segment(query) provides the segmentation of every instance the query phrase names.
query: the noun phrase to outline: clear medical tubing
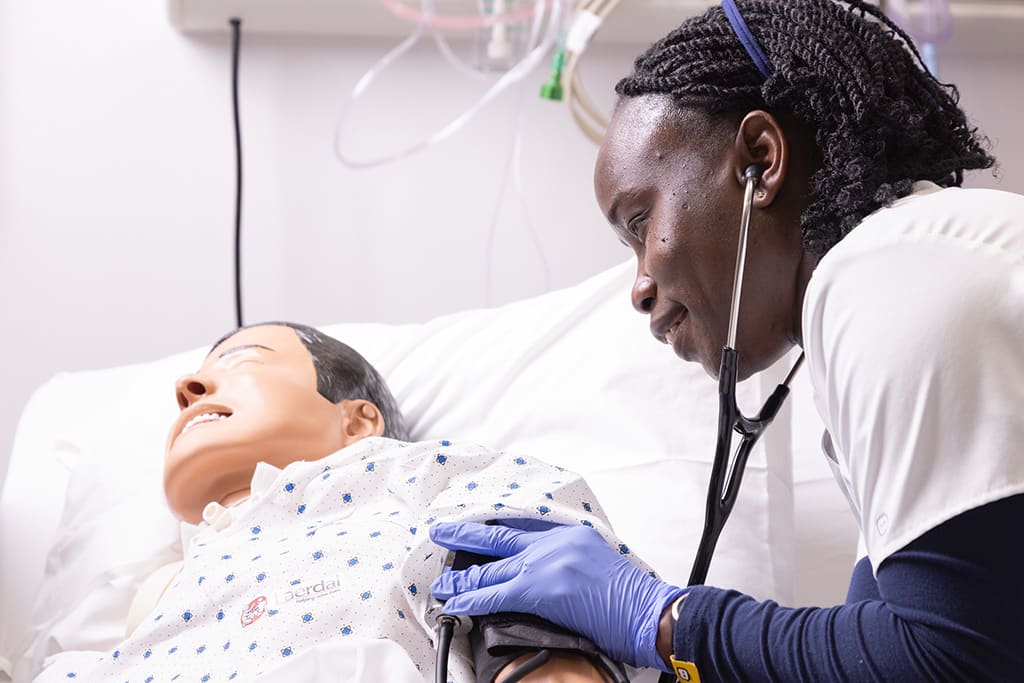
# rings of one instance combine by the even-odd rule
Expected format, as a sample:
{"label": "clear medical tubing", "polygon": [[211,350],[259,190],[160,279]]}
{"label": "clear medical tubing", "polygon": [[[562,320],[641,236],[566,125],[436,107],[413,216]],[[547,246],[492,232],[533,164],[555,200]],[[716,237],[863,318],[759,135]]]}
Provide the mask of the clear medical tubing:
{"label": "clear medical tubing", "polygon": [[[513,84],[523,78],[537,66],[555,43],[561,27],[561,18],[566,0],[553,0],[535,3],[532,8],[533,12],[527,55],[494,83],[474,105],[427,138],[403,149],[368,159],[354,159],[342,150],[341,140],[353,104],[362,96],[377,77],[414,45],[429,31],[444,53],[445,47],[436,27],[430,24],[429,17],[436,16],[433,10],[433,0],[421,0],[420,20],[411,34],[397,46],[378,61],[357,83],[343,107],[335,129],[334,150],[336,158],[343,164],[352,168],[368,168],[394,162],[406,158],[446,139],[458,131],[488,104]],[[543,39],[538,42],[545,19],[545,8],[550,5],[551,10],[548,14]]]}

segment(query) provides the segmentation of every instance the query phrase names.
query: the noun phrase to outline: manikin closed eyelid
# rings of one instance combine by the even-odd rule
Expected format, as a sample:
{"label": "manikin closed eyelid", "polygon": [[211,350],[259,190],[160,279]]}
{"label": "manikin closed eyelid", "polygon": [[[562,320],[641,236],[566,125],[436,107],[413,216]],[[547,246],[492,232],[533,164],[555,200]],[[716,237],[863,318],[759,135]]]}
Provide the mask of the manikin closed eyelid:
{"label": "manikin closed eyelid", "polygon": [[260,353],[255,348],[249,348],[235,352],[228,356],[221,356],[214,360],[204,364],[203,370],[216,370],[220,371],[229,370],[239,367],[240,365],[253,363],[264,364],[264,361],[261,357]]}
{"label": "manikin closed eyelid", "polygon": [[245,351],[250,351],[260,349],[267,351],[275,351],[272,348],[258,344],[246,344],[227,349],[219,354],[217,358],[221,359],[227,356]]}

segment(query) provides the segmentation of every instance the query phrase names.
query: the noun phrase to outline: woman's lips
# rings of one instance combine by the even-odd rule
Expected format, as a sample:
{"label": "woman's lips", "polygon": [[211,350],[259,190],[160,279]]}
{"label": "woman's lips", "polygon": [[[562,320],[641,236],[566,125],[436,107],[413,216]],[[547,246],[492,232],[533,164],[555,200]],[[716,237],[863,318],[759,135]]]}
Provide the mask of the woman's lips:
{"label": "woman's lips", "polygon": [[674,347],[686,317],[686,313],[684,311],[669,327],[664,336],[664,342],[669,345]]}

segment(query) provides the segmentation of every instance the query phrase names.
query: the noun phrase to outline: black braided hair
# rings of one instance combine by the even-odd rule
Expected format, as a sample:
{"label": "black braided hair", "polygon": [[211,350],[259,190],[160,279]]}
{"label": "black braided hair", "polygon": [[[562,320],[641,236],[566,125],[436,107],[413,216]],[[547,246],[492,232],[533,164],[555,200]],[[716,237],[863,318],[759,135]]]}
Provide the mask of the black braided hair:
{"label": "black braided hair", "polygon": [[911,193],[913,181],[930,180],[943,187],[961,185],[964,170],[990,168],[996,161],[985,149],[986,141],[968,122],[958,103],[960,94],[954,85],[940,83],[924,69],[920,55],[909,36],[874,6],[860,0],[736,0],[743,18],[775,69],[773,76],[764,79],[732,30],[720,6],[686,21],[636,59],[634,73],[617,83],[616,92],[624,98],[656,93],[670,95],[679,106],[697,108],[715,116],[740,116],[754,109],[791,113],[814,131],[822,163],[811,179],[811,202],[801,218],[804,249],[821,256],[873,211]]}

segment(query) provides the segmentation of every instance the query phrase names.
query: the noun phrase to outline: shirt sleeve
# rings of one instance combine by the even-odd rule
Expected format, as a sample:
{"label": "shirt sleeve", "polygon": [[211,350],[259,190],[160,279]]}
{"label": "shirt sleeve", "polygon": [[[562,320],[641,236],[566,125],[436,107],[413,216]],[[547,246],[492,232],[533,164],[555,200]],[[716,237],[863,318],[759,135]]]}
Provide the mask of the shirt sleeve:
{"label": "shirt sleeve", "polygon": [[1024,315],[1024,268],[1012,255],[948,235],[902,236],[887,243],[884,231],[891,226],[864,225],[822,260],[808,287],[803,314],[805,351],[818,409],[832,437],[841,483],[847,490],[875,571],[886,557],[937,525],[965,511],[1024,491],[1024,461],[1019,452],[1024,439]]}
{"label": "shirt sleeve", "polygon": [[995,681],[1018,681],[1024,668],[1024,581],[1024,546],[1017,541],[1024,518],[1024,495],[1017,495],[962,514],[940,525],[892,555],[879,568],[875,587],[866,561],[860,561],[851,582],[850,603],[832,608],[783,608],[773,602],[760,602],[733,591],[707,587],[694,587],[682,606],[673,641],[675,658],[695,663],[704,683],[744,680],[800,682]]}

